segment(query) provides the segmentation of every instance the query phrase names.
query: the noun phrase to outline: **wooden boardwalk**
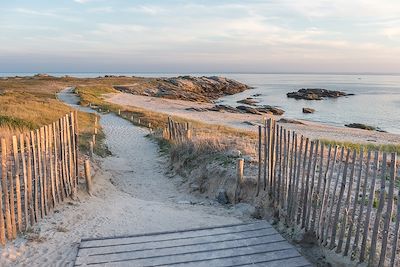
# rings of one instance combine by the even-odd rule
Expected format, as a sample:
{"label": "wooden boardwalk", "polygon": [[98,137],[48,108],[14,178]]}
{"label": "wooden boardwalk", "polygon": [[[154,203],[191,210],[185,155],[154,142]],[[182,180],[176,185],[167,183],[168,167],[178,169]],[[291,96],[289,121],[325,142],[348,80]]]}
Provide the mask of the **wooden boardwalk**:
{"label": "wooden boardwalk", "polygon": [[154,233],[139,235],[107,238],[87,239],[81,241],[74,266],[194,266],[199,267],[204,266],[208,267],[219,266],[286,266],[313,266],[267,222],[250,223],[170,232]]}

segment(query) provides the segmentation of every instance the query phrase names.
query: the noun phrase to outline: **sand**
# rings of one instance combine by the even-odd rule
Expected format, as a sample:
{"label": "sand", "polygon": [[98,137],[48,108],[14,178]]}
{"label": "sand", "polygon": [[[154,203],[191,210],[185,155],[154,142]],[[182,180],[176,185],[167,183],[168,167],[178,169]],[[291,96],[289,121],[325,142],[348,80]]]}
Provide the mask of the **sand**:
{"label": "sand", "polygon": [[[212,107],[212,104],[204,103],[199,103],[187,101],[143,96],[125,93],[107,94],[105,98],[108,102],[125,106],[130,106],[137,107],[153,111],[214,124],[220,124],[235,127],[239,129],[256,130],[256,127],[243,123],[247,121],[254,122],[261,122],[263,116],[259,115],[231,113],[225,112],[206,111],[206,112],[189,111],[185,109],[190,107],[203,108]],[[387,133],[342,127],[329,126],[324,124],[301,120],[305,125],[292,124],[288,123],[284,124],[287,129],[294,130],[298,133],[302,134],[307,137],[314,139],[326,139],[340,141],[345,141],[359,143],[390,144],[400,144],[400,135]],[[280,116],[273,116],[279,121]]]}
{"label": "sand", "polygon": [[[104,129],[106,136],[106,142],[114,156],[104,158],[96,158],[93,167],[95,171],[93,196],[88,196],[84,190],[80,190],[77,200],[70,200],[56,207],[56,212],[48,216],[34,227],[33,232],[20,237],[14,242],[9,242],[2,252],[0,259],[0,266],[72,266],[74,261],[79,243],[81,238],[100,237],[134,234],[156,231],[165,231],[237,223],[247,219],[235,209],[220,205],[213,200],[198,198],[179,189],[182,182],[181,177],[169,175],[167,159],[161,156],[158,150],[158,145],[145,136],[149,133],[145,129],[134,126],[125,120],[109,113],[101,117],[100,122]],[[64,101],[77,101],[74,97],[66,92],[59,96]]]}

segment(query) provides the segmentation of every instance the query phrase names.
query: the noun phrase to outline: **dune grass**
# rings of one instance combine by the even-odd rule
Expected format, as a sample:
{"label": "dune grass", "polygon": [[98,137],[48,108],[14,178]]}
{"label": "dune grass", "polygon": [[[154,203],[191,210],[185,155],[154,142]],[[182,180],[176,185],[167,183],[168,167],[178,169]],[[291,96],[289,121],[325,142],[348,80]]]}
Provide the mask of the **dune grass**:
{"label": "dune grass", "polygon": [[400,145],[392,144],[383,144],[363,143],[356,143],[339,141],[323,139],[319,139],[322,144],[336,146],[352,149],[352,150],[355,149],[358,153],[362,147],[364,151],[370,151],[368,150],[374,151],[378,150],[378,151],[390,153],[395,152],[400,155]]}

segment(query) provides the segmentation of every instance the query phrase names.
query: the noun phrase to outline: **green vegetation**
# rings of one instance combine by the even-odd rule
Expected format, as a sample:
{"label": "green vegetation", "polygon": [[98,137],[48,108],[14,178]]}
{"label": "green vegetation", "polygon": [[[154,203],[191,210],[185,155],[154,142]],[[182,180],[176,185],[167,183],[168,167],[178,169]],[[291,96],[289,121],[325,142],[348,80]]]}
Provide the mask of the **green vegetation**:
{"label": "green vegetation", "polygon": [[323,139],[319,139],[322,144],[336,146],[342,146],[346,148],[355,149],[358,153],[363,147],[364,151],[364,152],[369,151],[369,150],[374,151],[378,150],[382,152],[387,152],[389,153],[396,152],[400,155],[400,145],[394,144],[379,144],[363,143],[359,143],[345,142],[330,140]]}

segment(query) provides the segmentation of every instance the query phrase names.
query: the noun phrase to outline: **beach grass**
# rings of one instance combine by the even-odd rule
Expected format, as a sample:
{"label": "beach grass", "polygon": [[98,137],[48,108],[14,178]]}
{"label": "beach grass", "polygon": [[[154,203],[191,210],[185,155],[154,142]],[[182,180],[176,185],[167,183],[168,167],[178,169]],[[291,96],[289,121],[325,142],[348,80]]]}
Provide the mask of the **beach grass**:
{"label": "beach grass", "polygon": [[369,151],[377,151],[391,153],[395,152],[400,155],[400,145],[392,144],[383,144],[363,143],[359,143],[347,142],[331,140],[323,139],[319,139],[320,142],[325,145],[329,145],[342,147],[351,149],[351,150],[355,149],[358,153],[363,147],[364,152]]}

